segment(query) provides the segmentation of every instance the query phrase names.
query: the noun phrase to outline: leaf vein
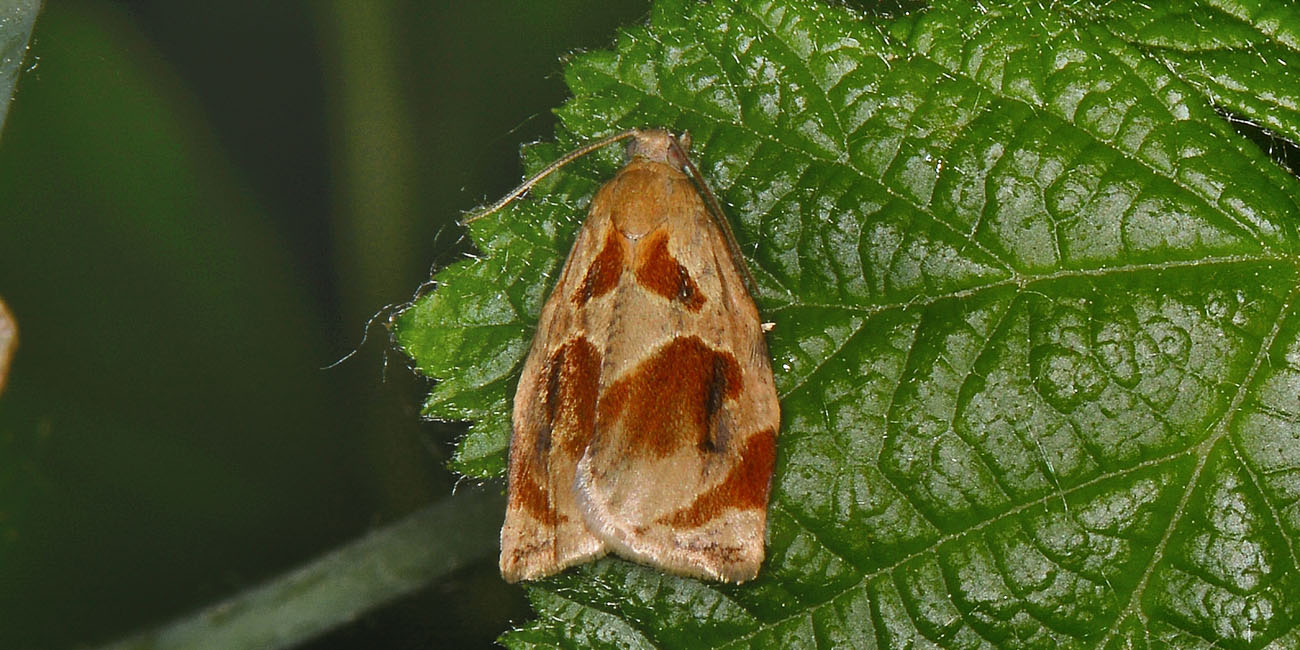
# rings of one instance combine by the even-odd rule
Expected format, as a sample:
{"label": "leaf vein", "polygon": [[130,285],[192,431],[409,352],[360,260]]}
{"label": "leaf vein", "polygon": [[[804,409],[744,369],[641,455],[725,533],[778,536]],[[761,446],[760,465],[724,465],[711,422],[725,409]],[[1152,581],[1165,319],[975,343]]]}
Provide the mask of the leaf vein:
{"label": "leaf vein", "polygon": [[1187,508],[1187,504],[1198,485],[1213,448],[1228,432],[1230,422],[1237,413],[1252,385],[1255,375],[1260,369],[1300,293],[1300,284],[1290,292],[1273,323],[1271,330],[1262,340],[1253,361],[1230,404],[1213,427],[1217,432],[1190,450],[1198,452],[1196,464],[1188,479],[1187,484],[1160,539],[1151,554],[1151,559],[1135,587],[1125,608],[1117,614],[1115,621],[1098,643],[1097,648],[1104,649],[1118,631],[1118,626],[1124,614],[1132,614],[1145,624],[1146,617],[1139,604],[1151,576],[1162,559],[1168,543]]}
{"label": "leaf vein", "polygon": [[[907,563],[931,553],[945,544],[975,533],[1029,509],[1047,504],[1050,500],[1063,497],[1113,479],[1121,479],[1136,472],[1174,462],[1193,450],[1184,450],[1134,464],[1129,467],[1104,473],[1069,488],[1060,493],[1052,493],[1015,506],[965,528],[936,537],[922,549],[907,554],[896,560],[873,571],[865,573],[856,584],[846,588],[835,597],[803,609],[793,611],[787,616],[768,622],[767,627],[773,627],[781,623],[817,610],[845,594],[865,588],[870,581],[895,571]],[[732,642],[754,638],[761,630],[754,630],[734,638]]]}

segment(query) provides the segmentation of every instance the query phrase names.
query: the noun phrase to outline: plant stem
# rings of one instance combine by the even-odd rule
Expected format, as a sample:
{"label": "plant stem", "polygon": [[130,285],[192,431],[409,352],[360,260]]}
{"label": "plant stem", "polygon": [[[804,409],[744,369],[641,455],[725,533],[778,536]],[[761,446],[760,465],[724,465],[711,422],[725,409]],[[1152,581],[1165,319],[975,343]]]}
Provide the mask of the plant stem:
{"label": "plant stem", "polygon": [[496,538],[504,505],[498,492],[467,490],[325,555],[304,566],[177,621],[106,646],[102,650],[171,650],[213,648],[289,648],[352,620],[371,609],[426,586],[439,577],[497,552]]}

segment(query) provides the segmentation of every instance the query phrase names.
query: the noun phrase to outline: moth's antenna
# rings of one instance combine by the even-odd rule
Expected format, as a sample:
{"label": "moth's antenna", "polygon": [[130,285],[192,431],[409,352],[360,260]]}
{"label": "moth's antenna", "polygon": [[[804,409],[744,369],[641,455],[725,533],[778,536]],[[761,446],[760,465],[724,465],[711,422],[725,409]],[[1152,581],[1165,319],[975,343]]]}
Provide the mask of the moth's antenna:
{"label": "moth's antenna", "polygon": [[473,215],[460,221],[461,225],[465,225],[494,213],[498,211],[527,192],[538,183],[551,174],[574,160],[615,142],[632,137],[640,133],[640,129],[629,129],[587,144],[568,153],[526,180],[505,196]]}
{"label": "moth's antenna", "polygon": [[678,153],[686,168],[690,173],[701,194],[706,199],[706,205],[713,215],[715,221],[723,233],[732,258],[736,263],[737,268],[751,296],[759,295],[756,282],[748,268],[729,222],[725,215],[718,200],[705,181],[701,173],[681,146],[678,138],[674,137],[670,146]]}

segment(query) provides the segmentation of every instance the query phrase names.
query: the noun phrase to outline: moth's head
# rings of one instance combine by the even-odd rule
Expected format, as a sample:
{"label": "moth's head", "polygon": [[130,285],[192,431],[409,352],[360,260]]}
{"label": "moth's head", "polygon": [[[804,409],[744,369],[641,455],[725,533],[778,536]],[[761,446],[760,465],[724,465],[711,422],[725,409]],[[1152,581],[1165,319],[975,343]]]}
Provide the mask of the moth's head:
{"label": "moth's head", "polygon": [[626,145],[625,154],[627,160],[631,161],[639,158],[667,164],[680,168],[686,164],[691,142],[690,133],[684,132],[679,136],[674,136],[670,131],[659,129],[652,130],[639,130],[633,135]]}

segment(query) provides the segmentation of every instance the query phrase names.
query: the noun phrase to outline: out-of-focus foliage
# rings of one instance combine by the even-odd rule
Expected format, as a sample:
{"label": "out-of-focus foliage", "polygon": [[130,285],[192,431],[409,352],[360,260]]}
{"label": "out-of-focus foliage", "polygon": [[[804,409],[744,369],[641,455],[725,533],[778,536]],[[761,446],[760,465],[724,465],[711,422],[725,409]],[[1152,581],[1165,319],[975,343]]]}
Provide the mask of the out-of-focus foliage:
{"label": "out-of-focus foliage", "polygon": [[[421,384],[403,369],[396,353],[385,371],[386,332],[376,326],[360,354],[336,369],[320,370],[357,346],[367,319],[386,304],[405,302],[437,261],[465,253],[453,223],[462,209],[509,187],[519,178],[516,143],[550,131],[549,109],[564,98],[559,59],[573,48],[607,46],[617,25],[638,21],[644,2],[477,3],[211,2],[60,0],[46,3],[38,18],[20,73],[0,143],[0,293],[22,329],[0,413],[0,646],[59,650],[109,641],[225,599],[451,492],[455,478],[442,470],[455,429],[419,422]],[[481,647],[528,610],[518,589],[502,585],[493,564],[484,562],[319,642],[318,648],[420,646]],[[383,229],[369,224],[371,204],[390,211]],[[380,134],[367,119],[393,115]],[[428,617],[435,604],[446,617]]]}

